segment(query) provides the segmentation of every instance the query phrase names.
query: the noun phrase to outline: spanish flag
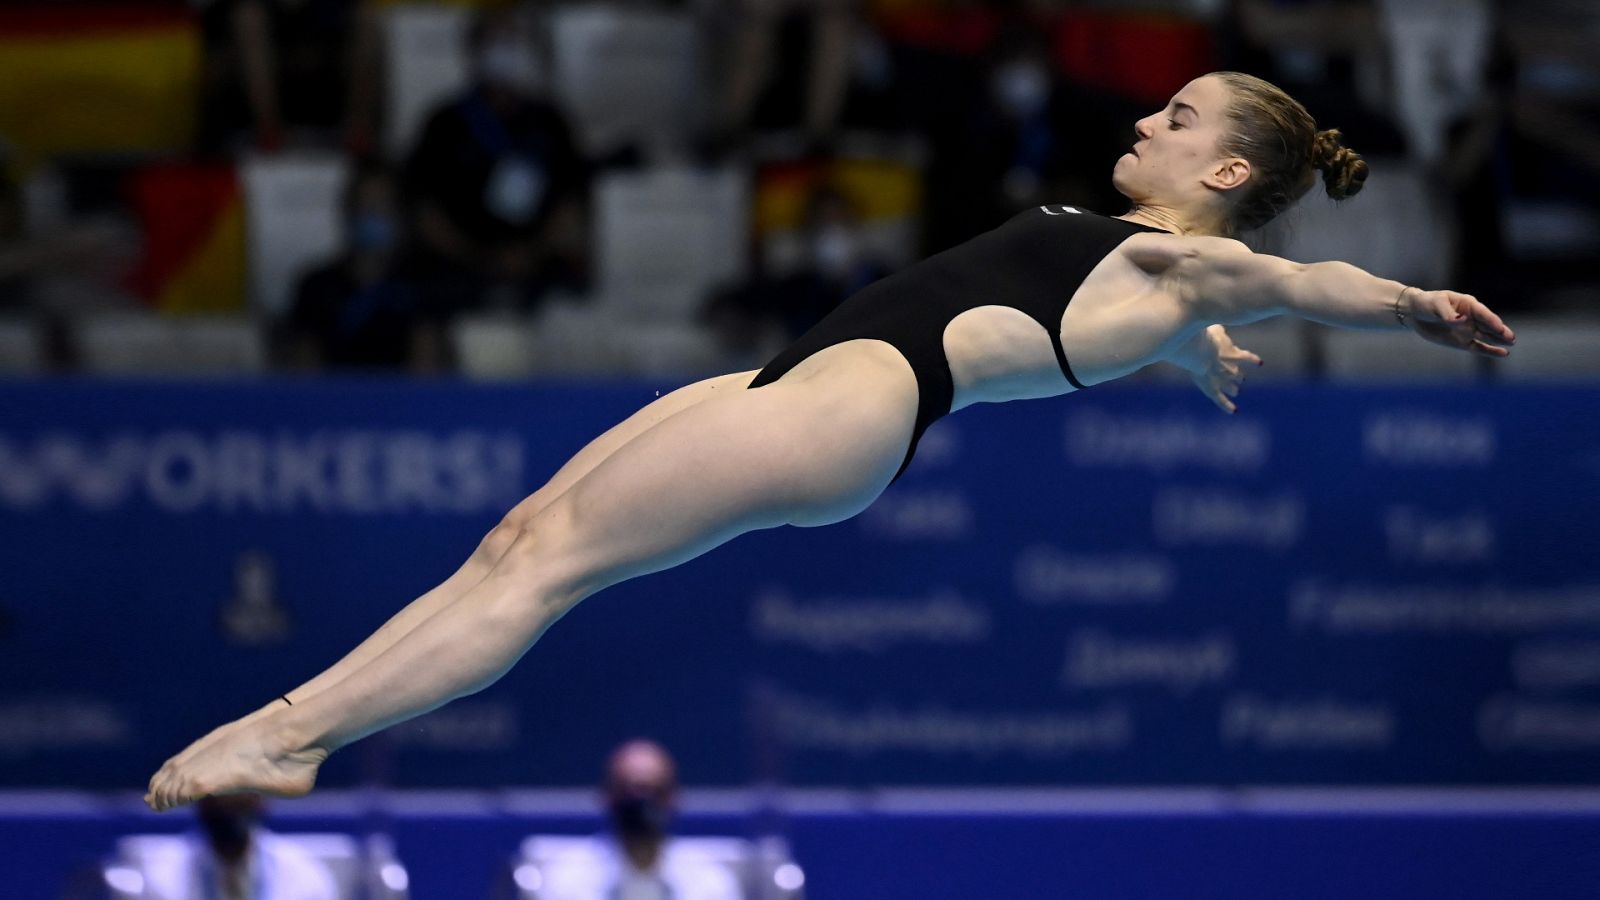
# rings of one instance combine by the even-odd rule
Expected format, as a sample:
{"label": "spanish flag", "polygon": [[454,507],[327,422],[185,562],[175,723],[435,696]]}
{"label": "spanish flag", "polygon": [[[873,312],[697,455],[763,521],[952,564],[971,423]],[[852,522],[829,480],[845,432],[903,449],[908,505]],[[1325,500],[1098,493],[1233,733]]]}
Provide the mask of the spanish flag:
{"label": "spanish flag", "polygon": [[65,155],[181,152],[190,148],[197,116],[201,49],[200,29],[193,13],[181,6],[39,5],[0,7],[0,131],[26,161]]}

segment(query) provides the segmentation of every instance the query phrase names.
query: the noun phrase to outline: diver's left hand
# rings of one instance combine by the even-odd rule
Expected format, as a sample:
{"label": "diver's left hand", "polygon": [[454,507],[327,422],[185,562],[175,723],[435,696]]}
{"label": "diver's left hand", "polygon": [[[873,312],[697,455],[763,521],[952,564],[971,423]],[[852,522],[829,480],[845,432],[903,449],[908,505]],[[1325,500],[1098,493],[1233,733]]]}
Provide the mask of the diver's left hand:
{"label": "diver's left hand", "polygon": [[1400,302],[1410,309],[1409,318],[1404,321],[1412,331],[1427,341],[1493,358],[1507,358],[1515,341],[1515,334],[1500,317],[1473,296],[1447,290],[1425,291],[1407,286],[1400,294]]}
{"label": "diver's left hand", "polygon": [[1222,325],[1211,325],[1189,342],[1177,362],[1187,370],[1200,390],[1222,410],[1231,414],[1237,411],[1237,405],[1231,398],[1236,397],[1244,377],[1244,366],[1263,366],[1263,360],[1257,354],[1236,346]]}

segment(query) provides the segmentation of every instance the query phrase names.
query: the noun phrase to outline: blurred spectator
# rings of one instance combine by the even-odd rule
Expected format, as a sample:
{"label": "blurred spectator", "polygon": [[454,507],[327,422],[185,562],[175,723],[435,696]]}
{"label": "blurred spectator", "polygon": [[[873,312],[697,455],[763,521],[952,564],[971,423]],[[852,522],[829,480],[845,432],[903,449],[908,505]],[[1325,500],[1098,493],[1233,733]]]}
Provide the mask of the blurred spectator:
{"label": "blurred spectator", "polygon": [[145,896],[159,900],[333,900],[339,895],[333,875],[311,855],[293,843],[277,837],[259,825],[264,803],[258,794],[243,794],[204,798],[195,805],[201,831],[188,842],[188,851],[152,860],[145,871]]}
{"label": "blurred spectator", "polygon": [[1017,22],[1001,27],[983,61],[973,69],[974,90],[952,101],[951,126],[935,140],[928,201],[927,250],[935,253],[997,225],[1022,208],[1039,203],[1068,201],[1113,214],[1122,212],[1126,202],[1109,187],[1109,171],[1117,155],[1132,142],[1131,123],[1146,111],[1092,88],[1063,81],[1053,63],[1045,30],[1031,23]]}
{"label": "blurred spectator", "polygon": [[[747,130],[802,129],[811,139],[824,139],[834,132],[845,107],[858,51],[858,0],[731,0],[732,32],[719,106],[719,129],[725,135]],[[882,45],[861,34],[860,52],[869,83],[883,73]]]}
{"label": "blurred spectator", "polygon": [[287,361],[295,366],[437,369],[441,363],[439,331],[403,252],[406,238],[396,187],[388,174],[379,167],[366,167],[353,174],[347,187],[344,208],[346,250],[340,257],[302,276],[285,327]]}
{"label": "blurred spectator", "polygon": [[0,312],[8,311],[21,305],[26,291],[25,266],[20,263],[18,249],[24,238],[23,211],[19,187],[9,167],[0,157]]}
{"label": "blurred spectator", "polygon": [[370,151],[377,103],[378,45],[376,19],[361,0],[202,0],[207,52],[201,144],[209,152],[232,152],[245,136],[256,149],[272,152],[290,143],[329,144],[340,139],[359,153]]}
{"label": "blurred spectator", "polygon": [[784,342],[799,336],[837,306],[844,299],[887,273],[887,268],[863,241],[861,218],[848,195],[828,185],[815,190],[810,197],[800,243],[799,267],[786,273],[777,272],[769,260],[750,281],[717,293],[709,302],[702,317],[717,332],[726,352],[763,351],[775,335]]}
{"label": "blurred spectator", "polygon": [[1503,229],[1511,185],[1507,176],[1510,167],[1511,117],[1516,80],[1516,65],[1503,17],[1495,17],[1482,90],[1476,101],[1451,124],[1442,166],[1445,183],[1451,188],[1460,236],[1457,271],[1452,281],[1461,291],[1495,299],[1499,306],[1513,311],[1533,305],[1527,291],[1511,289]]}
{"label": "blurred spectator", "polygon": [[558,866],[551,869],[538,896],[543,900],[736,900],[744,894],[730,871],[693,854],[676,852],[670,838],[670,822],[675,809],[678,788],[674,761],[664,748],[652,741],[637,738],[616,748],[608,763],[604,786],[606,804],[611,826],[599,872],[588,866]]}
{"label": "blurred spectator", "polygon": [[0,148],[0,314],[38,315],[48,318],[93,309],[125,305],[132,301],[117,285],[135,258],[138,239],[132,228],[112,215],[72,218],[68,214],[62,181],[48,168],[35,169],[33,196],[46,197],[61,208],[44,215],[24,201],[29,192]]}
{"label": "blurred spectator", "polygon": [[546,98],[549,52],[536,44],[536,33],[526,17],[511,9],[484,13],[471,27],[468,39],[474,82],[465,94],[432,114],[405,165],[402,182],[418,246],[416,255],[430,303],[448,313],[494,305],[532,309],[552,287],[582,288],[586,261],[587,165],[576,149],[567,118]]}
{"label": "blurred spectator", "polygon": [[1397,156],[1405,151],[1405,140],[1394,121],[1380,11],[1375,0],[1234,0],[1232,19],[1225,19],[1218,35],[1225,49],[1223,67],[1256,74],[1282,87],[1311,111],[1321,127],[1339,127],[1349,145],[1366,156]]}

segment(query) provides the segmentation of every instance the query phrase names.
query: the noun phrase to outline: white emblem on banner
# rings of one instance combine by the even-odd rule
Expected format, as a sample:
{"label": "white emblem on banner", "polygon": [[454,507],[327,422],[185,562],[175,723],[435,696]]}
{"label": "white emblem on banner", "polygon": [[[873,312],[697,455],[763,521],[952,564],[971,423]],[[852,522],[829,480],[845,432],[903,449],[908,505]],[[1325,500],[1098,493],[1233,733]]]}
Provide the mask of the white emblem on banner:
{"label": "white emblem on banner", "polygon": [[1411,506],[1388,506],[1383,513],[1382,521],[1389,558],[1397,562],[1442,565],[1468,565],[1492,561],[1496,555],[1496,534],[1490,517],[1480,509],[1454,515],[1430,513]]}
{"label": "white emblem on banner", "polygon": [[1047,545],[1035,545],[1021,550],[1013,564],[1013,582],[1018,595],[1024,601],[1040,605],[1072,603],[1077,604],[1114,606],[1154,604],[1167,600],[1175,588],[1177,573],[1172,561],[1162,556],[1135,553],[1111,554],[1069,553]]}
{"label": "white emblem on banner", "polygon": [[1499,694],[1489,698],[1480,709],[1477,722],[1479,740],[1484,748],[1494,752],[1537,751],[1593,752],[1600,749],[1600,704],[1548,698]]}
{"label": "white emblem on banner", "polygon": [[223,633],[232,643],[250,646],[257,646],[278,643],[286,639],[290,632],[290,619],[287,609],[277,600],[275,570],[271,556],[261,551],[248,551],[239,555],[234,566],[234,593],[221,609],[220,618]]}
{"label": "white emblem on banner", "polygon": [[1363,703],[1328,697],[1303,700],[1269,700],[1249,694],[1231,696],[1223,705],[1220,718],[1220,736],[1224,745],[1245,745],[1260,750],[1384,750],[1393,743],[1396,727],[1394,712],[1383,704]]}
{"label": "white emblem on banner", "polygon": [[1165,687],[1175,694],[1186,695],[1203,685],[1213,685],[1227,680],[1236,671],[1237,651],[1233,637],[1218,630],[1198,638],[1132,637],[1117,636],[1095,629],[1082,629],[1069,636],[1060,678],[1062,686],[1069,690],[1119,688],[1134,685],[1155,685]]}
{"label": "white emblem on banner", "polygon": [[1371,462],[1396,466],[1431,465],[1465,467],[1486,467],[1495,460],[1497,448],[1497,435],[1492,421],[1486,416],[1453,416],[1417,410],[1399,410],[1369,415],[1363,425],[1362,442],[1365,458]]}

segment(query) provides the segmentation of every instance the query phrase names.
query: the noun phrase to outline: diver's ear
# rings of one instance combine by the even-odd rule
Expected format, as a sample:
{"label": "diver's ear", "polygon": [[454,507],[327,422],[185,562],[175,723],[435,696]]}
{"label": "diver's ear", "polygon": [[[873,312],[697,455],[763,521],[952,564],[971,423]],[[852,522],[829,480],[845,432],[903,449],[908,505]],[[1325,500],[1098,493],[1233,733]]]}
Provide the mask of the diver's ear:
{"label": "diver's ear", "polygon": [[1224,191],[1234,189],[1246,183],[1252,175],[1252,170],[1249,162],[1242,158],[1230,157],[1219,160],[1215,167],[1202,179],[1205,185],[1214,189]]}

